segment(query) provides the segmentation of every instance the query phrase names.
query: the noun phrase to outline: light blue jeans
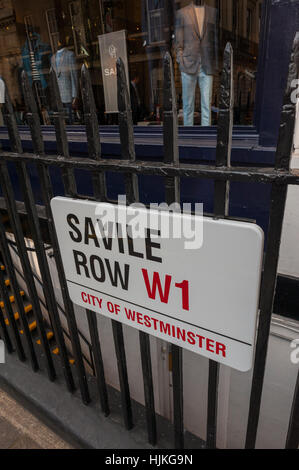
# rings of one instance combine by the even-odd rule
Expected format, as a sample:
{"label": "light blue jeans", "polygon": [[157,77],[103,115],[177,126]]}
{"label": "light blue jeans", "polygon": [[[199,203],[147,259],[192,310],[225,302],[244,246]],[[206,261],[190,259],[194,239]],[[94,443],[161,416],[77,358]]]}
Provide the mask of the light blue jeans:
{"label": "light blue jeans", "polygon": [[213,76],[205,73],[201,66],[198,74],[188,74],[184,72],[181,72],[182,80],[183,104],[184,126],[194,126],[194,113],[195,91],[197,80],[200,88],[201,98],[201,126],[211,126],[211,105],[213,81]]}

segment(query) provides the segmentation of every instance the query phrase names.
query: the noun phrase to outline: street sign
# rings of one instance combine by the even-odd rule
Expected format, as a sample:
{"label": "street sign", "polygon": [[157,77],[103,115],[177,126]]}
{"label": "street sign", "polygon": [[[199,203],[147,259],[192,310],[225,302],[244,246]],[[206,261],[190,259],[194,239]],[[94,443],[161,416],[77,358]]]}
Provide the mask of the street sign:
{"label": "street sign", "polygon": [[[132,216],[134,210],[129,206],[57,197],[51,200],[52,209],[70,297],[74,303],[132,327],[239,370],[246,371],[252,368],[258,305],[263,249],[263,231],[253,223],[224,220],[186,214],[177,214],[140,208],[138,213],[142,220]],[[193,244],[183,230],[177,238],[178,226],[191,228],[190,222],[195,227]],[[167,237],[164,228],[170,223],[173,228]]]}
{"label": "street sign", "polygon": [[106,113],[118,113],[117,90],[117,75],[116,62],[119,57],[123,60],[128,84],[129,84],[128,62],[127,55],[126,34],[126,30],[121,30],[98,36],[100,52],[103,83],[104,90],[105,108]]}

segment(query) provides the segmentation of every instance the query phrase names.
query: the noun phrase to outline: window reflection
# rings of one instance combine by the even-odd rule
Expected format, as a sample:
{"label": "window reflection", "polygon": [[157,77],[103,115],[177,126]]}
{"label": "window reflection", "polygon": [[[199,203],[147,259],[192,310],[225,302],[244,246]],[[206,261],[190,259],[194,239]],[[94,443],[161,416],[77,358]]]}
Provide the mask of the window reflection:
{"label": "window reflection", "polygon": [[[117,124],[117,112],[107,112],[107,89],[104,90],[105,64],[101,63],[99,36],[125,30],[126,58],[134,123],[138,125],[161,125],[163,121],[163,56],[168,50],[173,58],[179,124],[187,126],[205,126],[217,124],[218,106],[218,92],[223,52],[227,40],[231,42],[234,50],[235,124],[252,125],[255,94],[259,36],[262,0],[212,0],[200,1],[180,0],[42,0],[0,0],[0,76],[5,80],[19,124],[26,124],[24,101],[21,90],[21,71],[26,70],[38,104],[41,123],[47,125],[53,122],[49,77],[50,67],[55,71],[65,112],[67,124],[84,124],[80,84],[80,68],[84,62],[90,69],[98,116],[100,124]],[[111,66],[111,83],[114,78]]]}

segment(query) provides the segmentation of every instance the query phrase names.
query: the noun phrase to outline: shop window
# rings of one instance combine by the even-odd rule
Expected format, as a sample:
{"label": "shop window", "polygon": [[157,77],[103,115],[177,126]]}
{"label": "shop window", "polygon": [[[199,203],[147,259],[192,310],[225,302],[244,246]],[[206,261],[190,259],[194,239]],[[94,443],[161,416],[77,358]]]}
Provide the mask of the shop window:
{"label": "shop window", "polygon": [[[127,66],[134,123],[138,125],[161,125],[163,121],[163,57],[166,51],[170,53],[173,61],[179,126],[208,126],[218,124],[218,94],[223,53],[227,41],[231,42],[234,50],[235,124],[253,124],[259,32],[262,0],[163,0],[43,0],[39,2],[19,0],[2,0],[0,10],[0,73],[7,85],[19,124],[26,124],[24,101],[20,86],[22,69],[26,71],[37,101],[42,125],[53,123],[53,113],[49,85],[49,74],[51,66],[56,74],[68,124],[84,124],[83,108],[80,85],[80,70],[83,63],[87,64],[90,72],[98,117],[100,124],[117,124],[118,115],[115,104],[109,107],[108,102],[115,91],[115,59],[121,53]],[[101,54],[99,37],[107,35],[101,43],[107,46],[107,62],[102,61],[106,54]]]}

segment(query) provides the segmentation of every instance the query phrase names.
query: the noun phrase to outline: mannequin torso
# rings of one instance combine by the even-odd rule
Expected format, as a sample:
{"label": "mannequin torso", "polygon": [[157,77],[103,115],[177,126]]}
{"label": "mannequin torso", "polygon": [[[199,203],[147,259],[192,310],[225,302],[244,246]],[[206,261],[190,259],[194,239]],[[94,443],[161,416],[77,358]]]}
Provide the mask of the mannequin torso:
{"label": "mannequin torso", "polygon": [[181,71],[191,74],[198,73],[199,66],[203,67],[205,71],[208,75],[212,75],[216,74],[218,66],[217,56],[218,58],[217,14],[217,10],[205,4],[199,7],[193,2],[177,11],[176,16],[176,26],[175,31],[177,59],[180,65]]}

